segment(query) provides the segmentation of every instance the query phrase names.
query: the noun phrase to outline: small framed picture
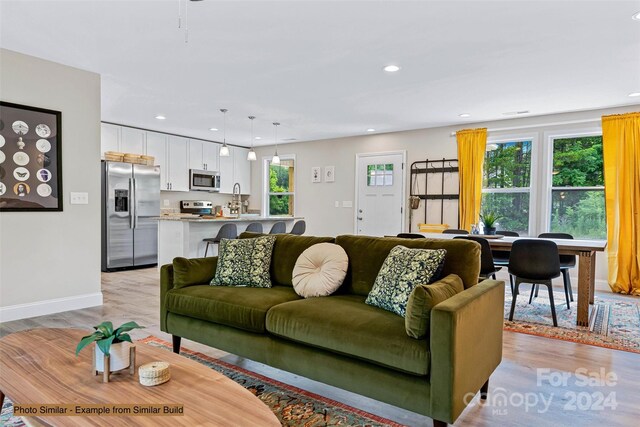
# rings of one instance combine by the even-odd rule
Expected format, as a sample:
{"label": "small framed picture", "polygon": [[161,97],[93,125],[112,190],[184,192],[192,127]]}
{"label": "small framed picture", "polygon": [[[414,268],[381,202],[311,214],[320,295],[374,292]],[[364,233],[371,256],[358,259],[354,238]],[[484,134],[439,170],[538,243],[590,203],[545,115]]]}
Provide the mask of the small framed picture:
{"label": "small framed picture", "polygon": [[325,168],[324,177],[324,181],[327,182],[334,182],[335,180],[335,167],[333,166],[326,166]]}
{"label": "small framed picture", "polygon": [[322,176],[321,167],[312,167],[312,183],[320,183],[322,180]]}

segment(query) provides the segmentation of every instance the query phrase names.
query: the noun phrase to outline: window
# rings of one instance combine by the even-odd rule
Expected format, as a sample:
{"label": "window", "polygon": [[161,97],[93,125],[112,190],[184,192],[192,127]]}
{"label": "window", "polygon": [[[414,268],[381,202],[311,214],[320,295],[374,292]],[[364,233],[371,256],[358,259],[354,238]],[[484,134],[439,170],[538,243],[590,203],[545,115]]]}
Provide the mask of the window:
{"label": "window", "polygon": [[367,186],[393,186],[393,164],[371,164],[367,166]]}
{"label": "window", "polygon": [[269,216],[294,216],[294,195],[295,197],[294,186],[295,176],[294,171],[295,160],[282,155],[280,165],[272,164],[270,159],[265,161],[265,167],[267,174],[265,181],[266,195],[266,210]]}
{"label": "window", "polygon": [[483,190],[481,212],[493,212],[501,217],[498,222],[498,230],[504,230],[515,231],[522,235],[529,235],[529,230],[531,175],[531,161],[532,139],[525,139],[487,143],[483,174]]}
{"label": "window", "polygon": [[556,138],[552,139],[553,159],[551,199],[551,218],[550,231],[568,233],[577,238],[606,239],[605,199],[604,194],[602,143],[602,135],[592,135]]}

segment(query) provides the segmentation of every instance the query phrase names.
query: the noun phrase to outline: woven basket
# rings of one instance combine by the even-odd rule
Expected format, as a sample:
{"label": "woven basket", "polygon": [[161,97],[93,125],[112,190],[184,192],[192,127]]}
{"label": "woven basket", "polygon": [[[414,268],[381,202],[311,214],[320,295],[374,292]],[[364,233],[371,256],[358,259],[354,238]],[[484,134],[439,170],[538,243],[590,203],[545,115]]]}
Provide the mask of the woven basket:
{"label": "woven basket", "polygon": [[170,375],[169,364],[165,362],[157,361],[149,363],[140,366],[138,371],[140,384],[144,386],[153,386],[162,384],[170,380]]}
{"label": "woven basket", "polygon": [[110,161],[122,162],[124,157],[124,153],[111,151],[105,151],[104,156],[105,160]]}
{"label": "woven basket", "polygon": [[125,153],[124,156],[123,161],[127,163],[138,164],[146,164],[146,161],[145,161],[141,159],[141,155],[128,153]]}
{"label": "woven basket", "polygon": [[149,156],[144,155],[140,156],[141,163],[150,166],[154,166],[155,164],[155,157],[153,156]]}

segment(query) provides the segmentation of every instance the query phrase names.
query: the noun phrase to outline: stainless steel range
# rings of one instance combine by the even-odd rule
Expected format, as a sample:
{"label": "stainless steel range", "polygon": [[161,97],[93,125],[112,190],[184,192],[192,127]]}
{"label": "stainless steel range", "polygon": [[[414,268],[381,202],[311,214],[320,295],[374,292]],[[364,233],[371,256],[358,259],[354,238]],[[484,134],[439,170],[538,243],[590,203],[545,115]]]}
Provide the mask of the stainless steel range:
{"label": "stainless steel range", "polygon": [[187,213],[199,215],[211,215],[212,211],[213,205],[211,201],[185,200],[180,201],[180,213]]}

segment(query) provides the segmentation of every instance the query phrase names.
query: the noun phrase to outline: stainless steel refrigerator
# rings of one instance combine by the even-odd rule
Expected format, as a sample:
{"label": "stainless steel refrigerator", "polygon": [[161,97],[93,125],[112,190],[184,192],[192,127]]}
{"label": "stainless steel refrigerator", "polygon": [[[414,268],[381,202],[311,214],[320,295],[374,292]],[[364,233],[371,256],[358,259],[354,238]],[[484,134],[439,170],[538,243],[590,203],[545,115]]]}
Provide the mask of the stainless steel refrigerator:
{"label": "stainless steel refrigerator", "polygon": [[157,264],[158,242],[158,221],[154,218],[160,216],[160,166],[149,166],[126,163],[102,161],[102,271],[111,271]]}

